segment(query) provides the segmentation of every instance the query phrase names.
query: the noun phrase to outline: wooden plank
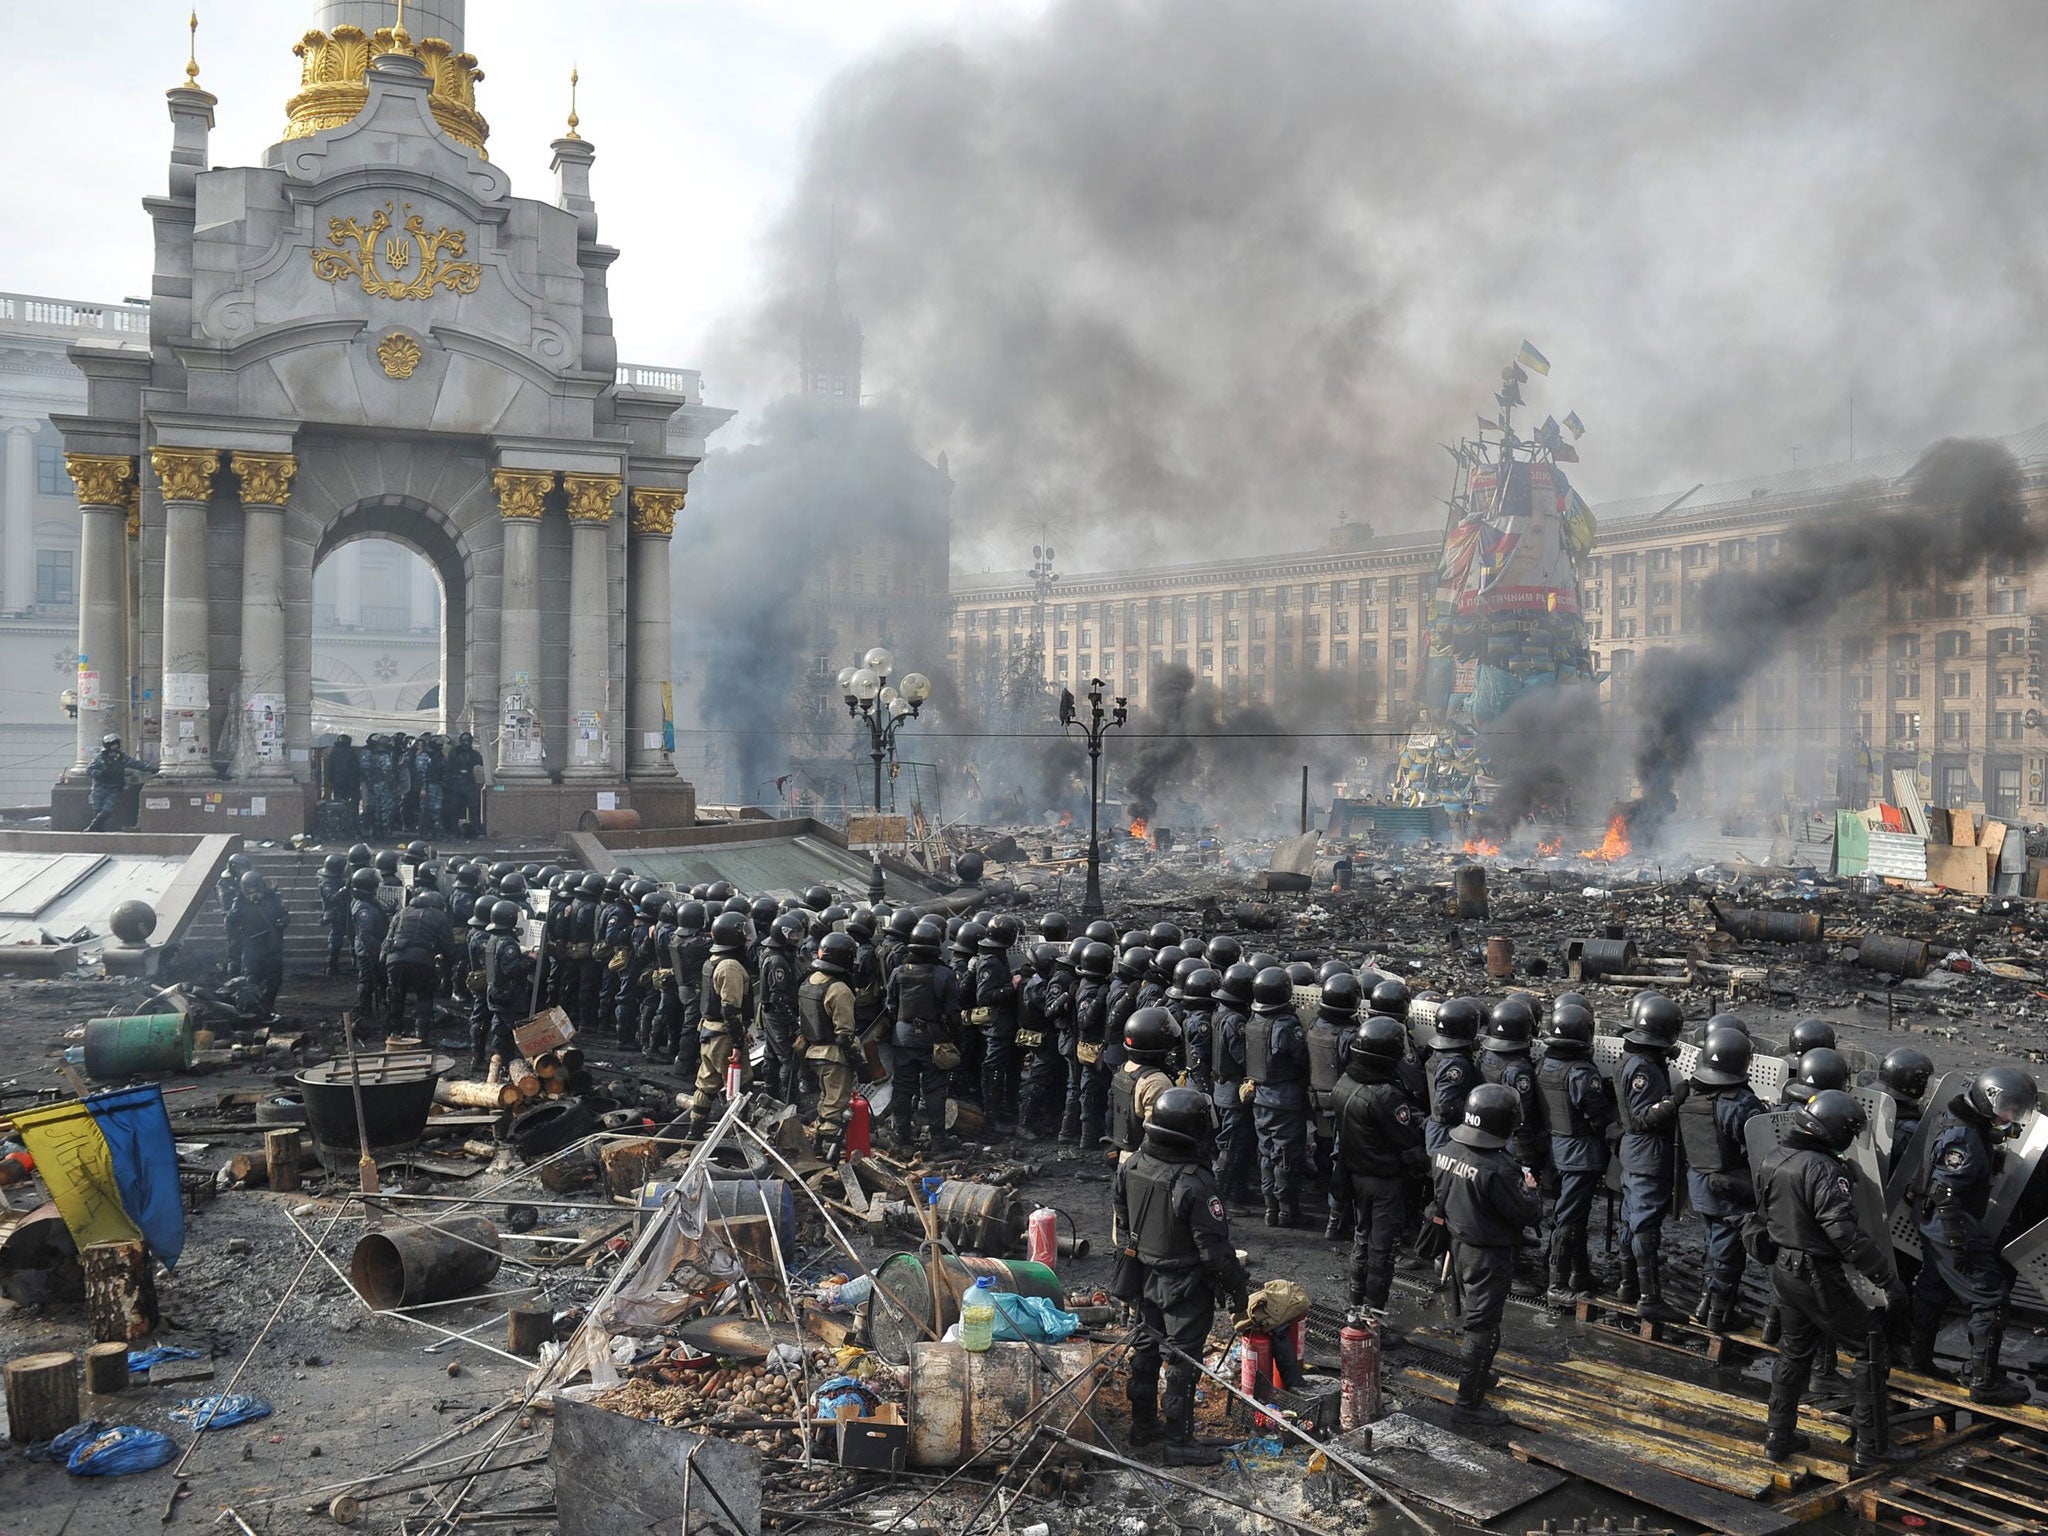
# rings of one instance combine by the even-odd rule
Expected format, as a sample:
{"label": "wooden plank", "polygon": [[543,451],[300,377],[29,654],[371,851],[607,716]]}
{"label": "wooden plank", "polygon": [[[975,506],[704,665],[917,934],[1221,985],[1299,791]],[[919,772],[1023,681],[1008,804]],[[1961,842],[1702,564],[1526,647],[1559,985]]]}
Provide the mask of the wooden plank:
{"label": "wooden plank", "polygon": [[[1985,1508],[1964,1497],[1922,1481],[1903,1485],[1920,1504],[1916,1512],[1925,1511],[1928,1504],[1937,1508],[1928,1515],[1964,1530],[1985,1532],[1989,1536],[2012,1536],[2033,1526],[2032,1521],[2018,1520],[2004,1512]],[[1888,1494],[1880,1494],[1880,1503],[1903,1504],[1903,1498]]]}
{"label": "wooden plank", "polygon": [[2040,1489],[2016,1489],[1986,1480],[1998,1474],[1994,1471],[1981,1472],[1977,1478],[1967,1477],[1962,1469],[1945,1469],[1930,1477],[1929,1482],[1955,1486],[2012,1504],[2033,1516],[2048,1517],[2048,1506],[2038,1496]]}
{"label": "wooden plank", "polygon": [[1975,846],[1959,847],[1929,844],[1927,848],[1927,878],[1932,883],[1953,891],[1982,895],[1989,892],[1991,866],[1983,849]]}
{"label": "wooden plank", "polygon": [[1968,810],[1957,808],[1949,811],[1950,829],[1949,845],[1960,848],[1974,847],[1980,845],[1974,819]]}
{"label": "wooden plank", "polygon": [[1894,1388],[1928,1400],[1966,1409],[1976,1418],[1999,1421],[2029,1429],[2048,1432],[2048,1409],[2028,1404],[1995,1405],[1972,1402],[1967,1387],[1895,1368],[1888,1379]]}
{"label": "wooden plank", "polygon": [[1795,1528],[1798,1521],[1760,1503],[1713,1490],[1587,1440],[1569,1434],[1549,1433],[1535,1436],[1519,1436],[1510,1441],[1510,1450],[1519,1458],[1551,1466],[1727,1536],[1773,1536]]}
{"label": "wooden plank", "polygon": [[1376,1478],[1475,1522],[1491,1521],[1564,1484],[1565,1476],[1551,1469],[1532,1466],[1440,1426],[1397,1412],[1374,1422],[1369,1433],[1370,1449],[1360,1449],[1348,1439],[1338,1442],[1344,1453]]}
{"label": "wooden plank", "polygon": [[1978,835],[1978,846],[1986,851],[1991,869],[1998,870],[2009,828],[2005,824],[1996,820],[1988,819],[1983,822]]}

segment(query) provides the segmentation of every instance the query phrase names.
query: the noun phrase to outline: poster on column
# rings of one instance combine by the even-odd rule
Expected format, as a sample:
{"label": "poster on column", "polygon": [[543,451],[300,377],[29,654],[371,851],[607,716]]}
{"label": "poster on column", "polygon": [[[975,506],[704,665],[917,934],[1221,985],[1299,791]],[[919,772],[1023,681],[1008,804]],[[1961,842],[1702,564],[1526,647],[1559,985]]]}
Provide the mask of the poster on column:
{"label": "poster on column", "polygon": [[675,726],[673,710],[673,695],[671,682],[665,680],[661,684],[661,692],[663,723],[662,734],[662,750],[672,756],[675,751]]}
{"label": "poster on column", "polygon": [[594,711],[580,711],[577,716],[572,755],[577,762],[602,762],[608,755],[601,713]]}
{"label": "poster on column", "polygon": [[85,711],[99,711],[105,707],[101,687],[101,674],[97,671],[81,666],[77,673],[75,690],[78,707]]}
{"label": "poster on column", "polygon": [[168,672],[165,676],[164,708],[174,711],[200,711],[208,708],[208,673],[182,673]]}
{"label": "poster on column", "polygon": [[515,677],[512,684],[502,693],[499,756],[500,765],[540,765],[546,760],[540,724],[528,679],[524,674]]}
{"label": "poster on column", "polygon": [[285,704],[283,695],[275,693],[256,693],[248,696],[245,705],[246,727],[258,762],[282,762],[285,754]]}

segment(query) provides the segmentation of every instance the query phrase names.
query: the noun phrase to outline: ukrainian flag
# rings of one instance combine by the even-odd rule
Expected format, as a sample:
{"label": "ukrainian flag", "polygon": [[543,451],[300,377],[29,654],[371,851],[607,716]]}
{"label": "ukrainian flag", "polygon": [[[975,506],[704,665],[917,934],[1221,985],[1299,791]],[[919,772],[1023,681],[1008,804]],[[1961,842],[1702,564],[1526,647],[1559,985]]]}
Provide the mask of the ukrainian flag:
{"label": "ukrainian flag", "polygon": [[13,1112],[11,1118],[79,1249],[101,1242],[142,1240],[166,1267],[173,1267],[183,1248],[185,1229],[176,1150],[160,1084],[149,1084]]}
{"label": "ukrainian flag", "polygon": [[1521,343],[1517,361],[1539,374],[1547,376],[1551,370],[1548,360],[1525,338]]}
{"label": "ukrainian flag", "polygon": [[1584,424],[1575,411],[1570,413],[1564,419],[1562,425],[1572,433],[1574,439],[1582,438],[1585,431]]}

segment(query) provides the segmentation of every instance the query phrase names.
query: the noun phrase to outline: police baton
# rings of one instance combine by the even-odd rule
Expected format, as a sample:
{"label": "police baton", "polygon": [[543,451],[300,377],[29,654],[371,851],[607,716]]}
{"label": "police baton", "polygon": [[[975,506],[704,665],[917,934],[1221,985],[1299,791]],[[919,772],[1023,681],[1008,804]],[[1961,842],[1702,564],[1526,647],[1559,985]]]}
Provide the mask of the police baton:
{"label": "police baton", "polygon": [[1886,1354],[1887,1345],[1884,1329],[1882,1323],[1869,1332],[1866,1339],[1863,1367],[1865,1389],[1873,1406],[1873,1432],[1876,1451],[1881,1454],[1890,1447]]}

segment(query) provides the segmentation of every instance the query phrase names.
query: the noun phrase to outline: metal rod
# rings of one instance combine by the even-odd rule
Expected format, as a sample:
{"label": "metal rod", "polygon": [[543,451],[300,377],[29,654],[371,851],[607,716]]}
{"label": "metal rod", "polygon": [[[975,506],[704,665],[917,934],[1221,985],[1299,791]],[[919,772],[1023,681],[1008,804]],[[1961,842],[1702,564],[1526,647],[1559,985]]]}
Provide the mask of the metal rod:
{"label": "metal rod", "polygon": [[1097,1446],[1057,1430],[1046,1430],[1072,1449],[1157,1480],[1185,1492],[1214,1500],[1254,1516],[1271,1520],[1313,1536],[1328,1536],[1327,1530],[1273,1510],[1248,1503],[1214,1489]]}

